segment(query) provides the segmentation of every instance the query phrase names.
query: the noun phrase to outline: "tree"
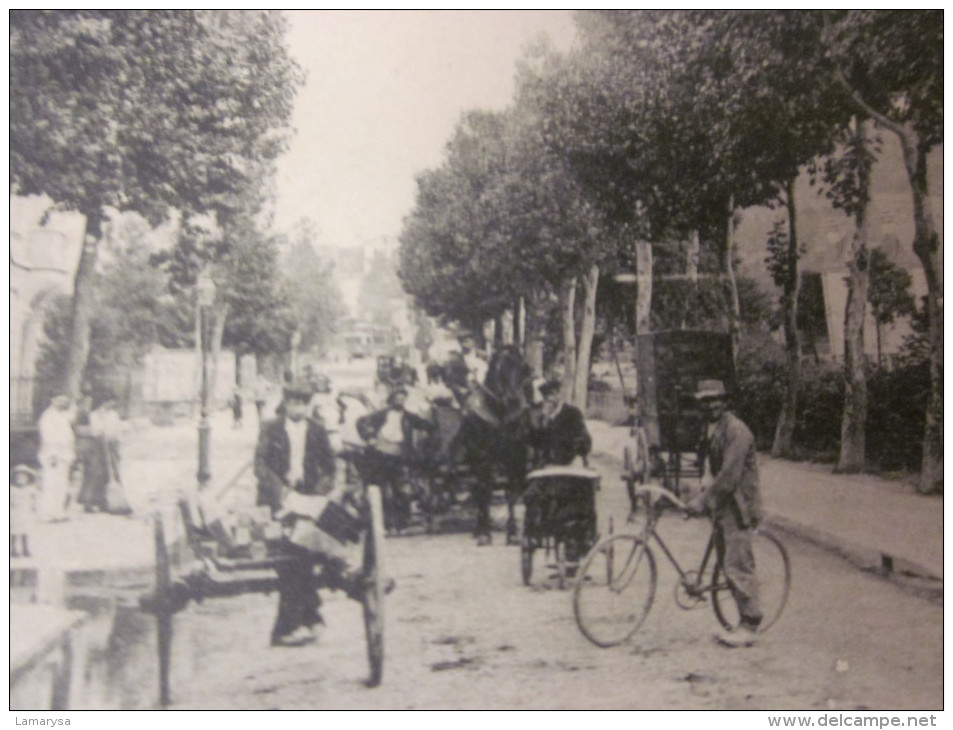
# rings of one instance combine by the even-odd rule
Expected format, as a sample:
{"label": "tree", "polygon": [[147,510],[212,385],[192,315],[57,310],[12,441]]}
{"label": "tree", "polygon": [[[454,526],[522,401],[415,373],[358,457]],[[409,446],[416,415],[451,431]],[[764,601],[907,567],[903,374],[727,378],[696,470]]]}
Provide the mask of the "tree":
{"label": "tree", "polygon": [[560,297],[566,352],[565,388],[572,389],[576,362],[574,352],[577,345],[574,326],[576,277],[586,273],[602,254],[604,237],[598,213],[568,174],[563,159],[539,143],[538,118],[524,105],[503,114],[472,112],[465,115],[448,146],[447,159],[442,166],[419,177],[417,204],[402,231],[400,275],[406,289],[431,316],[442,315],[475,327],[503,313],[521,295],[526,305],[527,343],[536,340],[547,300]]}
{"label": "tree", "polygon": [[301,347],[305,350],[314,348],[323,349],[330,345],[337,330],[338,323],[346,310],[339,287],[336,281],[333,263],[322,260],[316,253],[317,233],[311,220],[304,219],[296,226],[290,248],[281,260],[281,270],[297,330],[301,333]]}
{"label": "tree", "polygon": [[252,221],[238,220],[237,225],[229,226],[224,233],[229,240],[228,250],[220,259],[216,268],[219,278],[218,286],[220,305],[227,314],[223,326],[222,344],[231,348],[235,358],[236,385],[240,385],[240,360],[245,353],[261,356],[271,352],[286,352],[296,325],[294,315],[279,269],[277,239],[273,236],[267,236],[257,230]]}
{"label": "tree", "polygon": [[391,257],[380,251],[376,251],[369,262],[367,270],[362,281],[358,299],[359,310],[373,322],[380,325],[393,326],[393,300],[403,298],[404,293],[397,275],[395,263]]}
{"label": "tree", "polygon": [[845,133],[844,143],[838,153],[824,160],[824,176],[828,186],[827,195],[835,207],[841,209],[856,222],[847,263],[848,273],[847,282],[848,292],[845,310],[844,339],[844,379],[845,393],[839,457],[835,472],[858,472],[864,467],[866,452],[867,386],[863,323],[866,315],[867,292],[869,285],[869,232],[870,177],[878,149],[878,140],[873,123],[868,119],[855,119]]}
{"label": "tree", "polygon": [[930,393],[925,418],[923,457],[919,486],[921,493],[942,490],[943,436],[942,411],[943,326],[939,254],[939,234],[932,213],[927,182],[927,157],[943,141],[943,11],[904,10],[886,11],[825,11],[825,47],[830,62],[831,76],[838,82],[857,114],[871,117],[881,128],[895,134],[900,142],[913,200],[914,220],[914,251],[922,263],[927,284],[927,304],[929,328]]}
{"label": "tree", "polygon": [[197,211],[223,218],[241,208],[236,194],[267,178],[269,163],[284,149],[294,90],[301,77],[282,43],[283,21],[275,12],[69,10],[65,11],[17,11],[10,15],[10,97],[11,189],[18,194],[47,194],[59,207],[78,211],[86,217],[86,238],[75,279],[65,388],[76,395],[87,364],[94,278],[107,208],[140,212],[153,226],[178,209],[184,221]]}
{"label": "tree", "polygon": [[898,316],[912,316],[916,311],[915,301],[909,291],[912,281],[909,273],[892,263],[882,249],[874,249],[870,252],[869,267],[869,280],[868,299],[876,325],[878,364],[883,365],[881,329],[885,325],[892,324]]}
{"label": "tree", "polygon": [[568,147],[576,174],[598,191],[597,199],[609,202],[620,221],[641,217],[646,238],[654,244],[700,238],[701,247],[717,254],[707,260],[722,274],[729,331],[737,338],[739,319],[732,238],[739,208],[781,201],[803,165],[824,147],[837,120],[824,113],[829,90],[812,79],[817,56],[816,43],[794,63],[785,50],[796,49],[805,37],[820,35],[804,15],[771,13],[663,11],[593,11],[579,14],[584,43],[575,76],[564,73],[566,93],[573,103],[562,103],[562,143]]}
{"label": "tree", "polygon": [[[142,363],[144,356],[153,346],[180,347],[192,344],[193,313],[189,302],[181,297],[174,297],[168,290],[168,276],[150,265],[151,244],[145,239],[150,232],[148,225],[137,215],[118,216],[106,232],[105,240],[108,244],[93,283],[94,295],[90,313],[90,353],[84,381],[95,388],[108,387],[127,374],[129,369]],[[57,299],[48,312],[44,325],[45,339],[38,364],[41,378],[50,382],[62,382],[69,358],[69,332],[71,317],[71,299],[65,297]]]}

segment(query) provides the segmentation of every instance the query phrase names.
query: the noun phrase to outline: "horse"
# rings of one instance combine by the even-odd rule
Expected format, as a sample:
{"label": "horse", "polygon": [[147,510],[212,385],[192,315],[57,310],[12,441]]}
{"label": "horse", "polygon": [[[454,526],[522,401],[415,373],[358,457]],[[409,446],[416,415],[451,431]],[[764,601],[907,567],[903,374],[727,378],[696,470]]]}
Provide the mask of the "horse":
{"label": "horse", "polygon": [[477,512],[475,535],[481,545],[489,543],[491,530],[489,510],[497,471],[501,472],[504,482],[508,512],[506,538],[508,545],[516,540],[515,506],[524,489],[527,468],[531,405],[533,400],[532,372],[515,345],[508,345],[499,349],[492,357],[483,383],[472,388],[464,404],[462,425],[457,436],[457,445],[477,482],[472,495]]}

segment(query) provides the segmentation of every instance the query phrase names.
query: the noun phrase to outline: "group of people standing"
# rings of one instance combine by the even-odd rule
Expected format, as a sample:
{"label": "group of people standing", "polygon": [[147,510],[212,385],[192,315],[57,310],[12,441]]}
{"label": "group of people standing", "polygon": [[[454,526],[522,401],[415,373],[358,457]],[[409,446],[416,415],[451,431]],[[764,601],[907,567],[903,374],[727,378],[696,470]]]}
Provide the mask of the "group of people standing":
{"label": "group of people standing", "polygon": [[132,511],[124,495],[120,474],[121,438],[124,427],[118,411],[118,400],[110,394],[100,396],[94,408],[91,397],[81,397],[76,404],[67,394],[56,394],[37,422],[38,445],[37,458],[39,470],[21,463],[11,469],[11,557],[30,557],[29,534],[36,521],[49,523],[66,521],[77,505],[86,513],[97,512],[125,515]]}
{"label": "group of people standing", "polygon": [[[258,482],[257,505],[268,507],[275,519],[295,520],[283,510],[288,493],[327,497],[330,501],[345,500],[348,488],[338,466],[339,457],[331,439],[338,425],[333,416],[322,412],[315,382],[289,380],[284,384],[281,403],[274,419],[262,423],[255,453],[255,472]],[[401,498],[399,479],[406,464],[414,459],[414,432],[434,432],[436,424],[407,409],[408,389],[399,383],[390,390],[385,406],[360,418],[356,428],[365,446],[361,472],[364,482],[380,484],[389,498],[385,504],[385,520],[390,527],[407,517],[408,504]],[[278,613],[270,637],[273,646],[296,646],[313,640],[316,626],[323,623],[314,573],[316,563],[329,567],[325,556],[318,555],[288,541],[287,550],[289,558],[278,571],[279,597]],[[581,411],[559,399],[559,383],[546,383],[531,443],[548,463],[566,463],[589,452],[592,444]],[[474,351],[472,335],[460,338],[462,352],[441,372],[439,397],[446,397],[462,410],[470,392],[485,380],[488,365]],[[340,576],[340,583],[347,584],[347,576]],[[335,565],[332,570],[341,571],[343,566]]]}

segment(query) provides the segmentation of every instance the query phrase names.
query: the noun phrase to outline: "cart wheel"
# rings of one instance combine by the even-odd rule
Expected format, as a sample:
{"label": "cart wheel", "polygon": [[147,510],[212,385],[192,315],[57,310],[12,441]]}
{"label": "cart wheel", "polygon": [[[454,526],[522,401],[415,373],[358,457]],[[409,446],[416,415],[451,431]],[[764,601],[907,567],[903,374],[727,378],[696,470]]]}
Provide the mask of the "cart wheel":
{"label": "cart wheel", "polygon": [[156,619],[159,672],[159,704],[164,707],[170,705],[170,683],[173,605],[172,596],[171,565],[165,534],[163,518],[160,513],[156,513],[154,521],[154,535],[156,559],[154,605]]}
{"label": "cart wheel", "polygon": [[384,587],[383,589],[384,571],[383,557],[384,539],[383,514],[380,489],[370,485],[367,489],[367,497],[371,524],[365,539],[363,555],[363,571],[365,586],[363,609],[370,673],[367,683],[368,687],[377,687],[381,682],[383,670],[383,632],[384,624],[383,603]]}
{"label": "cart wheel", "polygon": [[520,549],[522,576],[524,585],[529,586],[531,581],[533,562],[533,554],[535,549],[532,538],[525,533],[525,522],[521,524],[520,535]]}

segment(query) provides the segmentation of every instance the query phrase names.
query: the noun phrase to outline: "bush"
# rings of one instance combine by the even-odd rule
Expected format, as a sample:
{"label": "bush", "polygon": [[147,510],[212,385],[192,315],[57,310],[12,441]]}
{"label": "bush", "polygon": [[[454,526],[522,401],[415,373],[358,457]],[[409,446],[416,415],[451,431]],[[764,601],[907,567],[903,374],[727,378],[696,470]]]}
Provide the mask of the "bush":
{"label": "bush", "polygon": [[870,465],[885,470],[919,470],[921,465],[926,408],[930,386],[928,363],[924,362],[891,370],[878,369],[871,374],[868,383],[868,406],[866,456]]}
{"label": "bush", "polygon": [[803,363],[801,386],[798,397],[798,411],[794,434],[794,445],[797,450],[812,459],[822,461],[835,461],[838,455],[844,402],[844,392],[843,373],[840,367],[828,366],[813,367]]}
{"label": "bush", "polygon": [[734,410],[753,432],[759,450],[767,450],[771,447],[784,393],[784,352],[780,345],[767,334],[743,336],[739,350],[736,375],[737,383]]}
{"label": "bush", "polygon": [[[920,467],[925,411],[929,390],[929,374],[927,362],[914,362],[892,370],[873,368],[868,375],[868,401],[866,457],[871,469],[917,471]],[[759,450],[770,450],[785,392],[785,362],[783,348],[767,335],[745,335],[738,357],[736,397],[733,408],[754,433]],[[802,376],[794,435],[794,448],[804,458],[819,461],[835,461],[838,457],[844,400],[843,371],[839,365],[815,365],[806,359],[802,366]]]}

